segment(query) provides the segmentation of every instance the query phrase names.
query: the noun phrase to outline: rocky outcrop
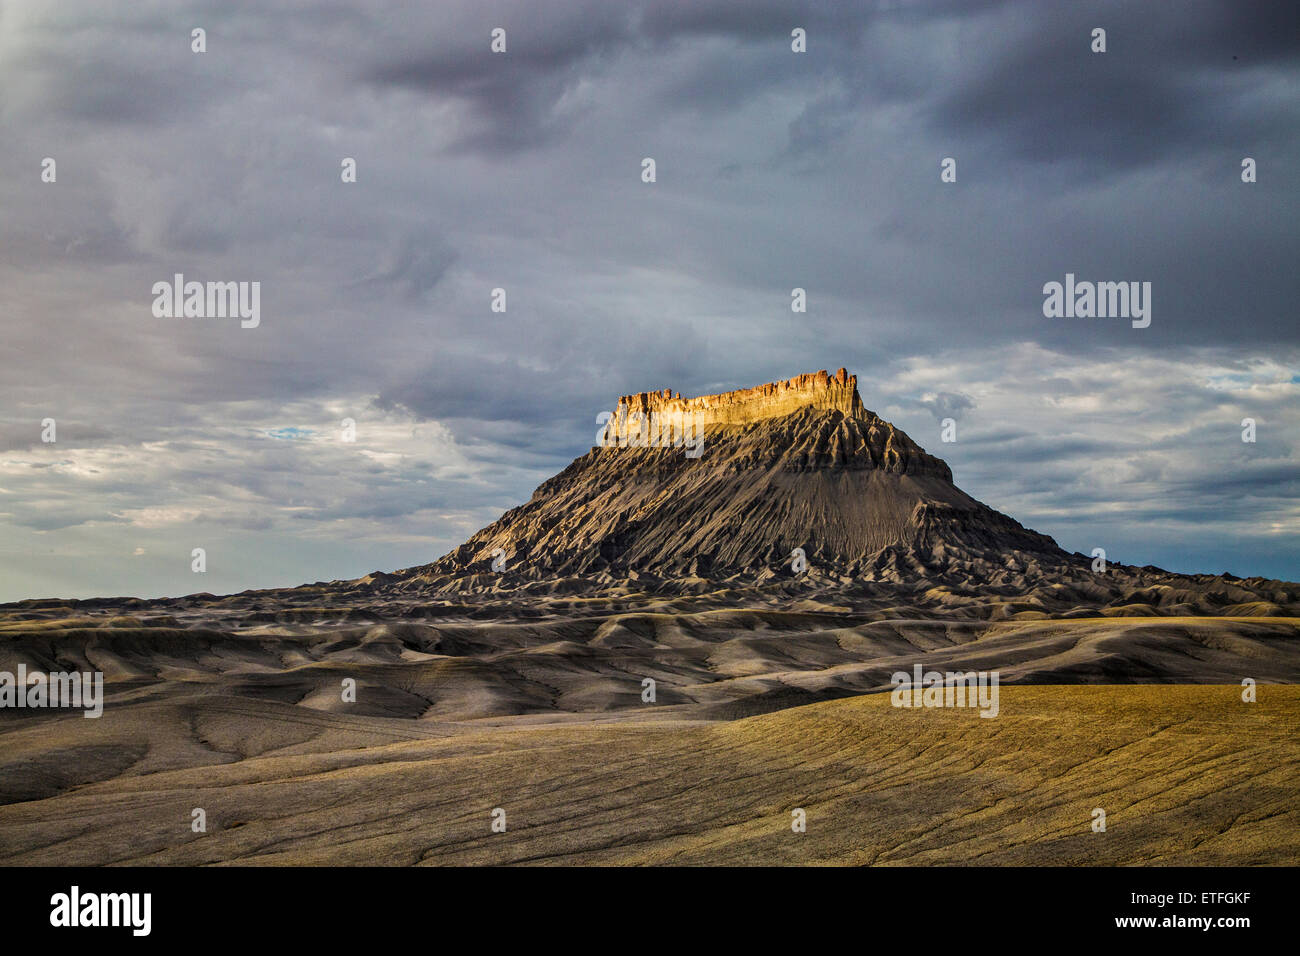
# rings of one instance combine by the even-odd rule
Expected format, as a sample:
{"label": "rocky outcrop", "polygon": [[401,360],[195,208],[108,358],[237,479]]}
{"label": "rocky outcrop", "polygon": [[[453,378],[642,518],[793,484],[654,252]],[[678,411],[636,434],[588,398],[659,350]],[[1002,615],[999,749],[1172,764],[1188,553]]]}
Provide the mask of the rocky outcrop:
{"label": "rocky outcrop", "polygon": [[626,444],[629,438],[643,432],[652,423],[681,431],[716,426],[738,426],[789,415],[805,408],[839,412],[847,417],[862,417],[864,409],[856,388],[857,378],[841,367],[833,377],[824,370],[750,388],[683,399],[670,389],[621,396],[607,431],[607,441]]}
{"label": "rocky outcrop", "polygon": [[[841,368],[833,377],[823,371],[748,389],[684,399],[667,390],[622,397],[618,406],[626,412],[607,427],[605,442],[538,487],[529,503],[511,510],[434,564],[404,572],[423,582],[486,573],[494,555],[503,555],[512,574],[539,582],[575,575],[648,573],[664,576],[781,573],[797,548],[818,568],[854,577],[878,569],[874,557],[889,549],[956,560],[965,552],[996,555],[1023,553],[1061,561],[1065,556],[1053,542],[972,498],[953,485],[949,467],[862,404],[854,377]],[[664,422],[694,417],[699,456],[672,442],[645,441],[647,420],[656,436]]]}

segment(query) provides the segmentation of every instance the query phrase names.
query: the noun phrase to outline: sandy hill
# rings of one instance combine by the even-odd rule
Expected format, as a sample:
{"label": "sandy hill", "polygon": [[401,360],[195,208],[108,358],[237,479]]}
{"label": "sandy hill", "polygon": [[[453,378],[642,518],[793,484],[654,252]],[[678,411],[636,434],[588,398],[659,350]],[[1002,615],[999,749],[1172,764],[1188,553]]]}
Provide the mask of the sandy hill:
{"label": "sandy hill", "polygon": [[[892,708],[886,694],[832,701],[731,722],[581,724],[537,727],[447,726],[324,713],[230,697],[140,702],[102,729],[75,717],[14,729],[4,736],[6,782],[24,776],[40,778],[44,789],[17,802],[0,794],[0,860],[7,865],[375,865],[558,864],[1119,865],[1294,865],[1300,858],[1300,744],[1293,730],[1300,715],[1300,688],[1270,687],[1256,705],[1244,705],[1233,686],[1133,687],[1006,687],[998,720],[955,709],[920,711]],[[508,811],[509,832],[491,833],[488,812],[499,805]],[[188,825],[194,805],[207,808],[209,831],[195,835]],[[806,811],[807,833],[791,832],[792,809]],[[1096,806],[1108,813],[1105,834],[1090,828]]]}

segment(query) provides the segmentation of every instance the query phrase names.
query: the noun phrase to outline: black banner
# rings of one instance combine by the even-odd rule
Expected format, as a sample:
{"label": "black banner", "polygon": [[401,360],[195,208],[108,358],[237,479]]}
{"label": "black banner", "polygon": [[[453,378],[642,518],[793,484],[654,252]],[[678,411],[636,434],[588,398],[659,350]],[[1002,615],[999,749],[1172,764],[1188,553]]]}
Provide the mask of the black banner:
{"label": "black banner", "polygon": [[1124,939],[1186,942],[1194,936],[1228,945],[1293,925],[1289,904],[1295,869],[1151,868],[596,869],[592,868],[366,869],[287,868],[100,869],[14,868],[0,910],[10,942],[35,938],[115,941],[131,944],[199,942],[373,943],[397,931],[450,944],[453,939],[545,945],[603,940],[612,946],[656,946],[685,939],[770,942],[773,930],[817,935],[856,927],[879,943],[896,936],[972,934],[997,938],[1032,933],[1056,940]]}

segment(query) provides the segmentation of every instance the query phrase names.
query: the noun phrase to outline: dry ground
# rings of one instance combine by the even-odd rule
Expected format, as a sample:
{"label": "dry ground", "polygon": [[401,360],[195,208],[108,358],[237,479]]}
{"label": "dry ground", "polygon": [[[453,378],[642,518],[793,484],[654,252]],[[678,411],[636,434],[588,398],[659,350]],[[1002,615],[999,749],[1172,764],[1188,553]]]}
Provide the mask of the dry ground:
{"label": "dry ground", "polygon": [[[1260,685],[1258,703],[1244,704],[1237,685],[1003,686],[1000,716],[985,720],[971,710],[899,710],[884,693],[823,702],[727,722],[576,721],[512,726],[378,718],[212,694],[140,700],[99,721],[68,716],[27,722],[0,736],[0,780],[42,780],[43,795],[0,806],[0,862],[8,864],[506,864],[1297,864],[1300,859],[1300,686]],[[208,833],[191,832],[191,809],[206,809]],[[791,809],[807,811],[807,833],[791,832]],[[507,832],[489,831],[494,807],[506,810]],[[1094,807],[1107,813],[1106,833],[1091,831]]]}

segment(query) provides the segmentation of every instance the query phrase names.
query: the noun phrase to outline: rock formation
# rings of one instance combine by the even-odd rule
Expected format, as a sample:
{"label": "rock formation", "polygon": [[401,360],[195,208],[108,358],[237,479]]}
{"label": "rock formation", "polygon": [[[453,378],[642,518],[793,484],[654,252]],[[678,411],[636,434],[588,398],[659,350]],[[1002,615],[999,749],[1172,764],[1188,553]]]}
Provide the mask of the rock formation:
{"label": "rock formation", "polygon": [[[1006,555],[1023,552],[1039,559],[1065,560],[1054,541],[981,504],[953,485],[950,468],[862,404],[854,377],[841,368],[833,377],[822,371],[747,389],[683,399],[668,389],[623,396],[600,445],[538,488],[529,502],[512,510],[433,565],[405,572],[426,581],[488,571],[494,553],[504,552],[512,572],[533,580],[571,575],[649,573],[662,576],[783,573],[797,547],[820,570],[850,576],[865,574],[887,548],[943,553],[993,551],[999,564]],[[684,454],[680,442],[635,442],[647,421],[701,429],[705,446],[697,459]]]}
{"label": "rock formation", "polygon": [[833,378],[825,370],[751,388],[685,399],[670,389],[621,396],[607,433],[612,441],[626,443],[629,436],[637,431],[638,423],[657,421],[680,431],[688,428],[721,425],[737,426],[788,415],[805,408],[838,411],[847,417],[862,417],[863,407],[856,388],[857,378],[841,367]]}

